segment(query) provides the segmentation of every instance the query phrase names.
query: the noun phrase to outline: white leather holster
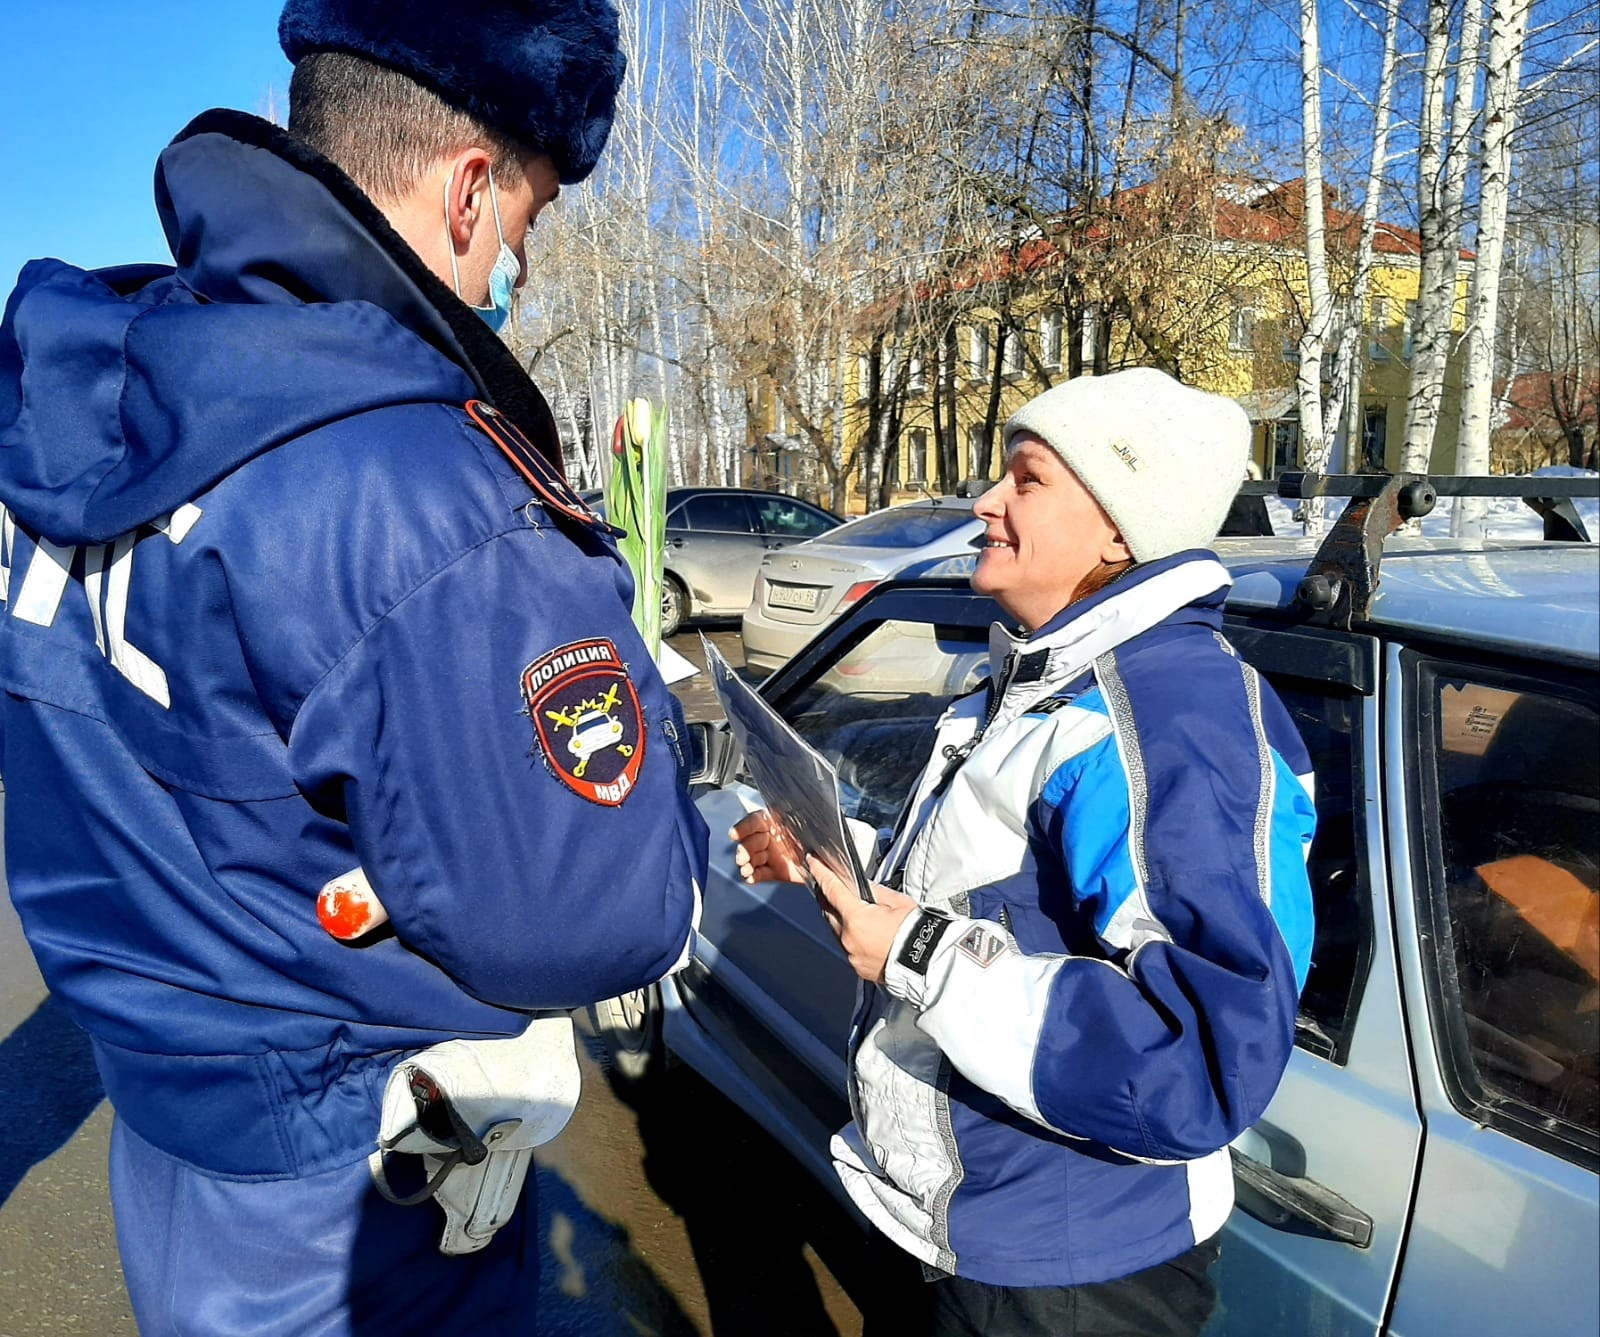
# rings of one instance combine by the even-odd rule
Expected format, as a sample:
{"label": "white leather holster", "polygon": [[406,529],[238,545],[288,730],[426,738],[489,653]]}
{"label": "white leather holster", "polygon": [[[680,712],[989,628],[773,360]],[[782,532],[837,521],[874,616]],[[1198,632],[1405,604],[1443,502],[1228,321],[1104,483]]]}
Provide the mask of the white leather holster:
{"label": "white leather holster", "polygon": [[[469,1254],[483,1248],[515,1212],[534,1149],[562,1132],[577,1105],[581,1083],[570,1016],[562,1013],[535,1017],[521,1036],[499,1040],[451,1040],[423,1051],[395,1066],[385,1090],[377,1147],[369,1161],[376,1186],[389,1201],[412,1206],[432,1198],[445,1212],[445,1225],[439,1249],[447,1255]],[[427,1186],[405,1198],[392,1191],[385,1172],[385,1158],[391,1154],[421,1155]]]}

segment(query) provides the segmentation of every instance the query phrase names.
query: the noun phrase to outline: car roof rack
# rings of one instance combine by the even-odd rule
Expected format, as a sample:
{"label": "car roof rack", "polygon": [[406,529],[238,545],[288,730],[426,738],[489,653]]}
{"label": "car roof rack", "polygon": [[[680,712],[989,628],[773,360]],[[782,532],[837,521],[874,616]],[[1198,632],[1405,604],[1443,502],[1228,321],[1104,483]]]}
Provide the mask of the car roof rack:
{"label": "car roof rack", "polygon": [[1408,521],[1431,513],[1439,497],[1518,497],[1542,517],[1546,541],[1588,542],[1590,537],[1571,500],[1576,497],[1600,497],[1600,476],[1437,476],[1415,473],[1342,475],[1294,472],[1281,474],[1274,483],[1245,483],[1241,490],[1252,495],[1275,495],[1291,501],[1322,497],[1346,497],[1351,499],[1317,550],[1298,589],[1296,599],[1319,622],[1348,629],[1353,620],[1368,618],[1379,582],[1384,541]]}

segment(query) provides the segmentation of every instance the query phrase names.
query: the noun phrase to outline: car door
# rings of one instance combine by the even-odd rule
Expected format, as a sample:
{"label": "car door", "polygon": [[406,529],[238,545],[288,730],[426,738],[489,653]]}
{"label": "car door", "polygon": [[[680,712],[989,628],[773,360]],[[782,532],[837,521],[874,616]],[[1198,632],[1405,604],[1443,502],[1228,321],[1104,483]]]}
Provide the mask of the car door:
{"label": "car door", "polygon": [[[743,1080],[723,1082],[764,1121],[830,1186],[837,1181],[828,1168],[826,1139],[847,1121],[845,1051],[856,995],[856,979],[808,888],[784,883],[743,884],[734,873],[729,829],[743,813],[761,805],[760,795],[745,781],[702,795],[698,804],[711,830],[710,859],[697,951],[701,966],[680,976],[676,987],[697,1024],[715,1038],[716,1058],[697,1050],[698,1062],[732,1062]],[[763,685],[762,691],[801,736],[836,765],[844,812],[886,836],[929,752],[935,723],[952,697],[971,688],[987,671],[987,627],[993,606],[962,591],[900,591],[874,601],[872,613],[830,633]]]}
{"label": "car door", "polygon": [[1543,1337],[1586,1337],[1600,1330],[1600,929],[1597,925],[1600,855],[1600,684],[1591,673],[1398,651],[1391,657],[1390,829],[1404,834],[1413,886],[1396,892],[1421,1100],[1428,1132],[1391,1326],[1394,1337],[1425,1337],[1437,1333],[1536,1333]]}
{"label": "car door", "polygon": [[1315,771],[1318,829],[1309,860],[1317,919],[1316,938],[1291,1061],[1265,1116],[1233,1145],[1238,1206],[1225,1229],[1221,1257],[1213,1272],[1221,1300],[1207,1334],[1317,1334],[1321,1337],[1371,1337],[1382,1329],[1401,1254],[1422,1141],[1389,907],[1388,853],[1382,816],[1379,758],[1382,720],[1377,642],[1368,637],[1293,627],[1262,619],[1229,621],[1228,638],[1274,687],[1292,715],[1311,754]]}
{"label": "car door", "polygon": [[739,492],[705,492],[691,495],[667,517],[665,560],[668,569],[681,579],[692,595],[694,613],[712,616],[727,616],[742,612],[749,602],[752,584],[764,550],[750,498]]}

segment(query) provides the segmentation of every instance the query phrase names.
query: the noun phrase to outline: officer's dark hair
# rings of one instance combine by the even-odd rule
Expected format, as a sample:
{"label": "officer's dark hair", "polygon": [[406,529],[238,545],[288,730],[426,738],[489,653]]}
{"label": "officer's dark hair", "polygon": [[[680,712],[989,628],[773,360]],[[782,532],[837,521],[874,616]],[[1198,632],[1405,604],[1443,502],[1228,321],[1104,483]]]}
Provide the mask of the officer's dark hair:
{"label": "officer's dark hair", "polygon": [[505,180],[521,170],[523,153],[514,141],[446,103],[434,92],[401,73],[367,59],[342,52],[310,52],[296,64],[291,81],[289,131],[339,167],[376,201],[391,202],[405,197],[429,167],[441,158],[475,144],[488,151],[495,174]]}

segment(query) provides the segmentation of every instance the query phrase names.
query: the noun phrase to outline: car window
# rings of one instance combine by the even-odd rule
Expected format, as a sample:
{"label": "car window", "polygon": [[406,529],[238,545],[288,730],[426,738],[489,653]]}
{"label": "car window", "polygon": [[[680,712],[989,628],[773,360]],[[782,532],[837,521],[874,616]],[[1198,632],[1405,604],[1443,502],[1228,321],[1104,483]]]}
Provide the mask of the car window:
{"label": "car window", "polygon": [[837,523],[833,518],[790,498],[779,496],[753,499],[758,525],[763,533],[776,536],[804,538],[820,534],[836,527]]}
{"label": "car window", "polygon": [[1600,1139],[1600,827],[1600,718],[1593,684],[1564,684],[1423,661],[1417,685],[1423,756],[1414,817],[1427,835],[1425,908],[1435,930],[1426,940],[1436,1025],[1455,1103],[1471,1116],[1541,1144],[1549,1134],[1592,1153]]}
{"label": "car window", "polygon": [[1311,684],[1302,679],[1266,674],[1289,713],[1312,760],[1318,825],[1307,862],[1315,915],[1315,935],[1311,963],[1297,1018],[1297,1045],[1324,1058],[1342,1062],[1354,1024],[1359,991],[1371,953],[1370,889],[1365,847],[1360,759],[1361,697],[1344,690]]}
{"label": "car window", "polygon": [[815,678],[789,694],[782,712],[798,733],[834,764],[839,773],[844,813],[885,832],[891,827],[932,746],[935,723],[951,699],[973,688],[988,677],[987,628],[947,626],[891,619],[878,624]]}
{"label": "car window", "polygon": [[692,530],[743,533],[754,532],[751,510],[746,497],[712,494],[702,494],[687,499],[682,506],[679,523]]}
{"label": "car window", "polygon": [[877,512],[849,522],[832,532],[832,541],[857,546],[880,548],[911,548],[923,546],[947,535],[974,520],[970,507],[962,505],[945,507],[909,506]]}

